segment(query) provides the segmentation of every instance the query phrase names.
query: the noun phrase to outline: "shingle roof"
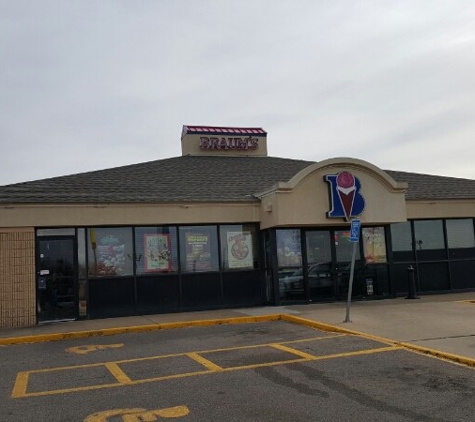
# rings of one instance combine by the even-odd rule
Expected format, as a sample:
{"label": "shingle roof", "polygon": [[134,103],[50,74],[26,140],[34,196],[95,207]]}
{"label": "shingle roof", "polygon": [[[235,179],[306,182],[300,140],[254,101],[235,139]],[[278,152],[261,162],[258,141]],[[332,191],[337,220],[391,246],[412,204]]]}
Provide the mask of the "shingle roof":
{"label": "shingle roof", "polygon": [[265,190],[279,181],[286,181],[313,162],[306,161],[267,157],[182,156],[173,158],[85,173],[16,184],[0,187],[0,203],[41,203],[134,202],[144,202],[149,203],[190,201],[213,202],[241,202],[258,201],[252,194]]}
{"label": "shingle roof", "polygon": [[[177,202],[252,202],[259,200],[252,195],[267,190],[276,183],[288,181],[297,173],[315,162],[271,157],[181,156],[177,157],[103,170],[9,185],[0,186],[0,203],[88,203],[92,202],[131,203],[137,202],[150,203]],[[408,182],[409,188],[405,198],[410,199],[454,199],[475,198],[475,180],[393,171],[386,172],[398,182]]]}
{"label": "shingle roof", "polygon": [[475,199],[475,180],[459,178],[412,173],[398,171],[386,170],[387,173],[395,180],[399,182],[408,182],[409,188],[406,194],[406,199],[412,200],[423,199]]}

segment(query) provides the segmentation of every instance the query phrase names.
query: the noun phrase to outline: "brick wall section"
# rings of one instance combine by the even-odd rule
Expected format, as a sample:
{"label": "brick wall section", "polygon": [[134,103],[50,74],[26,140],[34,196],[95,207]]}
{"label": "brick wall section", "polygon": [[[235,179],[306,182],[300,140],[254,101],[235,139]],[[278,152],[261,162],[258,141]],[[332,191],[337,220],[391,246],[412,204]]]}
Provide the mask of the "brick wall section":
{"label": "brick wall section", "polygon": [[31,326],[36,324],[35,285],[35,236],[33,228],[26,228],[4,229],[0,228],[0,328],[10,328]]}

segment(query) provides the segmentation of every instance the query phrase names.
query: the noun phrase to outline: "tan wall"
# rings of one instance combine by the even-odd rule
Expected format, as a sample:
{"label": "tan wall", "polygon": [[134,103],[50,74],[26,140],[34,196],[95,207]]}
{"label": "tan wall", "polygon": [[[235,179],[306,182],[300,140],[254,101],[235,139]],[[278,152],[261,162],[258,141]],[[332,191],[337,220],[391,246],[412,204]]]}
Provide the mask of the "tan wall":
{"label": "tan wall", "polygon": [[227,223],[258,222],[260,217],[260,203],[208,204],[191,203],[189,204],[104,204],[66,205],[62,204],[40,205],[16,205],[12,207],[0,208],[0,217],[3,227],[19,227],[27,225],[37,227],[71,226],[128,225],[198,224],[203,223]]}
{"label": "tan wall", "polygon": [[407,213],[407,219],[421,219],[444,218],[471,218],[475,217],[475,200],[470,200],[453,200],[423,201],[409,201],[406,203]]}
{"label": "tan wall", "polygon": [[36,321],[35,290],[35,247],[34,228],[20,228],[12,230],[4,229],[0,228],[0,328],[24,327],[34,325]]}
{"label": "tan wall", "polygon": [[262,196],[261,217],[261,228],[285,226],[312,226],[349,225],[343,219],[327,218],[327,213],[331,207],[330,203],[329,184],[324,180],[325,175],[334,174],[347,170],[354,174],[361,182],[361,192],[365,200],[365,209],[359,217],[364,224],[385,224],[395,222],[406,221],[405,185],[396,183],[387,174],[367,163],[352,159],[345,160],[328,160],[304,170],[287,183],[281,183],[272,190]]}

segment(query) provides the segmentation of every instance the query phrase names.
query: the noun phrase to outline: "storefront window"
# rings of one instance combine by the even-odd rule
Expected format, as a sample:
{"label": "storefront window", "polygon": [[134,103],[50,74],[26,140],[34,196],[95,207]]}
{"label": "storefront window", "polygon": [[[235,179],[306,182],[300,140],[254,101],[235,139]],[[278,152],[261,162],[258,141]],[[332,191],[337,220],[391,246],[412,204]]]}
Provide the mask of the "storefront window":
{"label": "storefront window", "polygon": [[219,270],[219,260],[217,236],[217,226],[186,226],[179,229],[180,237],[181,268],[183,272],[206,272]]}
{"label": "storefront window", "polygon": [[[340,263],[351,262],[354,242],[350,242],[350,236],[351,234],[349,230],[343,231],[335,231],[335,245],[337,262]],[[358,260],[360,259],[360,252],[358,247],[357,247],[355,259]]]}
{"label": "storefront window", "polygon": [[442,224],[442,220],[418,220],[414,222],[415,235],[416,251],[432,250],[443,249],[445,248],[444,241],[444,237]]}
{"label": "storefront window", "polygon": [[422,261],[432,261],[447,258],[447,252],[445,248],[443,225],[442,220],[418,220],[414,222],[415,244],[415,248],[418,259]]}
{"label": "storefront window", "polygon": [[403,222],[401,223],[396,223],[391,225],[392,250],[395,252],[401,251],[402,252],[412,251],[412,240],[411,227],[410,222]]}
{"label": "storefront window", "polygon": [[365,262],[366,264],[383,263],[387,262],[386,246],[385,237],[384,227],[373,227],[369,228],[363,228],[362,231],[363,246],[364,250]]}
{"label": "storefront window", "polygon": [[258,247],[257,245],[256,228],[252,225],[228,225],[220,227],[221,251],[221,255],[222,265],[224,270],[238,270],[253,269],[258,267],[257,256]]}
{"label": "storefront window", "polygon": [[88,231],[88,272],[90,277],[119,276],[128,276],[133,274],[133,261],[132,228],[90,228]]}
{"label": "storefront window", "polygon": [[330,241],[331,237],[329,231],[310,231],[306,233],[307,261],[309,265],[315,264],[328,263],[332,263],[331,250],[331,245]]}
{"label": "storefront window", "polygon": [[135,229],[136,267],[137,274],[158,274],[178,271],[178,245],[177,232],[175,227],[140,227]]}
{"label": "storefront window", "polygon": [[447,233],[448,246],[450,249],[473,248],[475,247],[475,241],[473,221],[472,219],[451,219],[446,221]]}
{"label": "storefront window", "polygon": [[280,267],[297,267],[302,265],[301,243],[300,230],[298,229],[276,230],[277,251],[278,265]]}

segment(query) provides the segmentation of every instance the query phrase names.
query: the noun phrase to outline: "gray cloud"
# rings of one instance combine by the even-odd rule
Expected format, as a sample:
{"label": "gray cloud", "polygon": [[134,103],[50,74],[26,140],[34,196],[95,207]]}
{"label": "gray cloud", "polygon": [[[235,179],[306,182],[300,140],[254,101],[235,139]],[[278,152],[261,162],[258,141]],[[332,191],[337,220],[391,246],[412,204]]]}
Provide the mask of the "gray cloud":
{"label": "gray cloud", "polygon": [[111,167],[179,155],[182,124],[261,126],[268,130],[270,155],[317,160],[338,156],[352,156],[366,160],[382,168],[475,178],[473,138],[475,101],[475,4],[471,1],[419,1],[415,2],[365,1],[321,2],[298,0],[199,1],[46,1],[0,0],[0,137],[2,148],[0,159],[0,184],[16,182]]}

